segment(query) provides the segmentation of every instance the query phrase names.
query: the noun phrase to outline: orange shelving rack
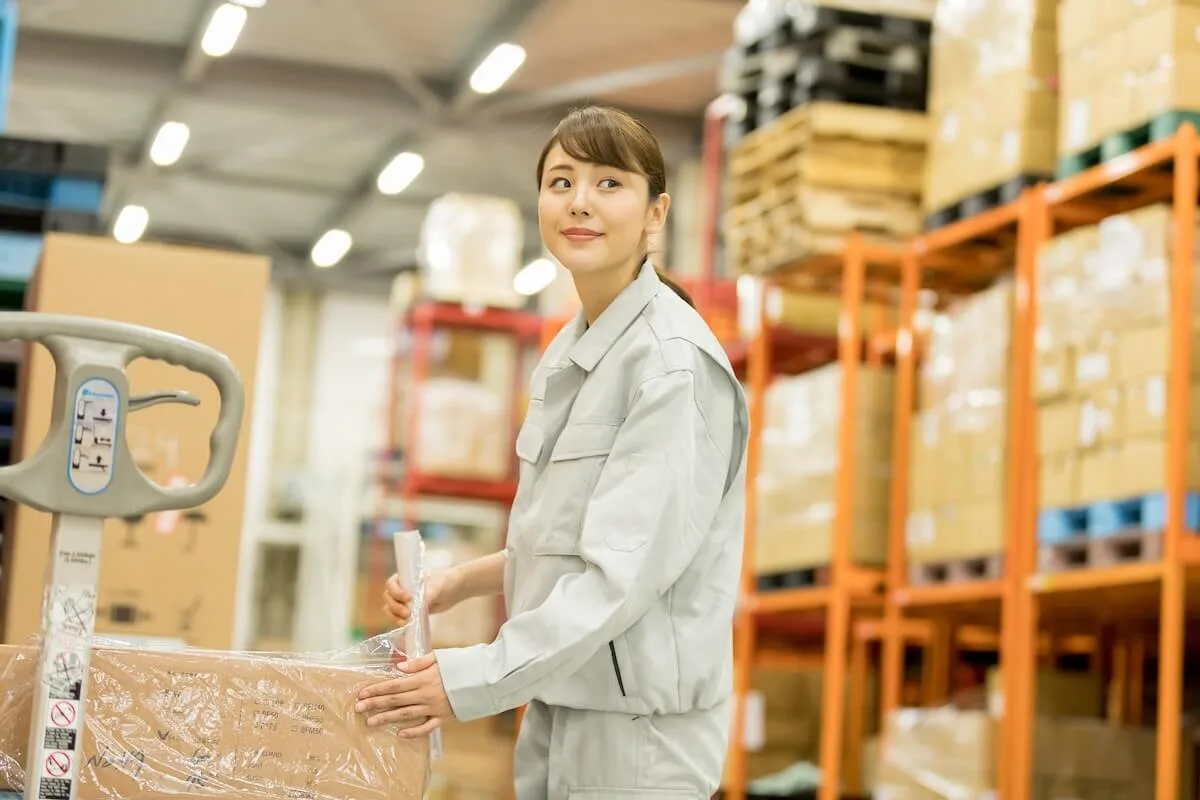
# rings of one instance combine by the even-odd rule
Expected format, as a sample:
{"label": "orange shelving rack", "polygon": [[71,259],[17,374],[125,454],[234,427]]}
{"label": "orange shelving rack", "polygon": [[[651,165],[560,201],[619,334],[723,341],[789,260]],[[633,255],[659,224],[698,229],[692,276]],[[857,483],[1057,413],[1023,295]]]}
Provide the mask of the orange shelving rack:
{"label": "orange shelving rack", "polygon": [[[1184,503],[1189,488],[1187,454],[1193,431],[1189,430],[1194,334],[1196,228],[1200,139],[1193,125],[1183,124],[1174,135],[1050,185],[1036,195],[1029,209],[1028,248],[1034,252],[1055,233],[1161,201],[1173,204],[1172,255],[1169,267],[1169,366],[1166,397],[1167,441],[1165,466],[1167,509],[1161,560],[1036,575],[1036,503],[1025,501],[1019,523],[1020,549],[1013,554],[1027,578],[1019,588],[1019,629],[1013,633],[1013,680],[1006,708],[1012,736],[1006,771],[1012,778],[1003,800],[1030,800],[1033,769],[1032,738],[1036,673],[1035,634],[1041,630],[1097,621],[1118,629],[1112,667],[1123,701],[1114,711],[1128,710],[1132,722],[1139,722],[1142,665],[1148,651],[1156,645],[1158,660],[1156,800],[1174,800],[1181,795],[1181,721],[1186,618],[1200,602],[1200,537],[1185,529]],[[1033,424],[1026,433],[1024,470],[1029,498],[1036,483],[1037,463],[1032,444],[1036,426],[1028,385],[1020,397]],[[1037,317],[1036,281],[1028,282],[1032,327]]]}
{"label": "orange shelving rack", "polygon": [[[900,273],[900,251],[869,244],[862,236],[850,236],[842,255],[812,258],[765,276],[766,283],[784,290],[820,291],[840,294],[842,307],[838,336],[806,334],[769,324],[761,291],[757,333],[747,345],[747,383],[751,420],[742,601],[735,624],[735,713],[724,792],[727,800],[741,800],[746,796],[748,757],[744,747],[744,709],[754,667],[774,652],[764,640],[770,635],[787,637],[789,646],[801,653],[804,646],[820,651],[823,669],[820,762],[823,778],[820,800],[833,800],[841,780],[842,742],[846,719],[847,674],[854,619],[880,615],[882,608],[884,571],[855,565],[851,562],[850,539],[856,427],[853,414],[856,407],[858,373],[863,363],[879,363],[895,346],[895,331],[863,331],[864,304],[888,296]],[[833,530],[833,557],[826,580],[818,586],[758,591],[754,563],[757,520],[756,482],[760,464],[765,392],[773,375],[807,370],[835,361],[841,364],[841,422],[839,430]]]}
{"label": "orange shelving rack", "polygon": [[[435,332],[441,331],[471,331],[501,334],[510,338],[518,350],[517,365],[525,347],[537,346],[543,330],[542,321],[536,314],[497,308],[474,309],[451,303],[423,300],[414,304],[398,321],[390,365],[386,405],[386,440],[382,449],[379,474],[380,498],[374,521],[376,528],[369,537],[368,568],[371,587],[365,598],[364,620],[369,620],[371,612],[378,604],[394,558],[390,538],[386,536],[387,522],[391,517],[391,501],[401,500],[401,521],[406,527],[415,524],[413,503],[421,497],[490,501],[508,508],[516,492],[516,468],[514,455],[508,476],[501,480],[462,479],[426,474],[415,468],[417,432],[421,417],[420,387],[430,373]],[[406,427],[407,432],[403,474],[397,478],[392,471],[392,460],[398,446],[397,403],[401,381],[407,381]],[[514,370],[510,419],[514,437],[523,416],[524,373],[519,367]],[[401,345],[406,338],[412,343],[407,349]]]}
{"label": "orange shelving rack", "polygon": [[[940,296],[960,296],[983,288],[1011,268],[1015,282],[1010,341],[1010,377],[1016,393],[1030,381],[1033,340],[1027,298],[1036,250],[1026,232],[1034,192],[1028,189],[1018,200],[915,238],[908,246],[901,273],[899,334],[896,358],[896,412],[894,424],[893,473],[888,563],[888,595],[882,628],[883,648],[880,707],[883,719],[900,706],[904,645],[914,617],[929,625],[924,667],[926,675],[926,703],[941,703],[950,699],[950,662],[959,624],[974,624],[1001,633],[996,643],[1003,665],[1012,649],[1004,645],[1016,634],[1021,571],[1006,554],[1002,578],[910,586],[906,551],[911,441],[918,353],[914,346],[917,297],[921,290],[932,290]],[[1008,403],[1007,487],[1007,544],[1010,552],[1021,536],[1026,483],[1022,467],[1030,407],[1017,401]],[[1012,670],[1003,669],[1005,686],[1011,681]],[[1004,758],[1005,737],[1002,732],[999,757]]]}

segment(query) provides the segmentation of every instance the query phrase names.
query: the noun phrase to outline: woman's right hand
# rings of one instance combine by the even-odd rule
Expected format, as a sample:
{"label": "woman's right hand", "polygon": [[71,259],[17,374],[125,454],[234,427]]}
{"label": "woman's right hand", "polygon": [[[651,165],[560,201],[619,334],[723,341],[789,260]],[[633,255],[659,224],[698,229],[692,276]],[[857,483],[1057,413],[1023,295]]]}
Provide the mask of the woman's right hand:
{"label": "woman's right hand", "polygon": [[[453,607],[458,601],[454,596],[452,575],[448,569],[431,573],[425,578],[424,585],[425,601],[430,614],[441,613]],[[384,593],[384,610],[397,624],[406,624],[411,616],[412,595],[402,588],[397,575],[393,575],[387,581]]]}

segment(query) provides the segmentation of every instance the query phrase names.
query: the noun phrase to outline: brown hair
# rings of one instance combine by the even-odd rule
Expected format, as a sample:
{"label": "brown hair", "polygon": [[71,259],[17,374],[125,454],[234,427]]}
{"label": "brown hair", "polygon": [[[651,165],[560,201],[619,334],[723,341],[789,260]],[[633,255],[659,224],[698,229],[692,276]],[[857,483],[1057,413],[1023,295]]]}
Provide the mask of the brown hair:
{"label": "brown hair", "polygon": [[[611,107],[587,106],[570,112],[558,123],[545,145],[537,162],[536,179],[540,189],[547,156],[556,144],[571,158],[642,175],[648,181],[650,201],[654,201],[666,191],[666,165],[659,144],[648,128],[626,112]],[[656,268],[659,279],[691,306],[695,305],[690,295],[661,269]]]}

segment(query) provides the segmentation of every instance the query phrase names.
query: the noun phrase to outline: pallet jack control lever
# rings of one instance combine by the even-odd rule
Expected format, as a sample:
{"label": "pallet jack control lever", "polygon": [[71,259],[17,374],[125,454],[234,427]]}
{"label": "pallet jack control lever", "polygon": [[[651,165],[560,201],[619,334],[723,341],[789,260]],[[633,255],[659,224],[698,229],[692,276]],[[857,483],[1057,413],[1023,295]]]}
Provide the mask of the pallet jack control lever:
{"label": "pallet jack control lever", "polygon": [[[24,312],[0,312],[0,339],[43,343],[54,359],[56,371],[50,429],[40,449],[25,460],[0,469],[0,495],[53,515],[41,631],[42,637],[27,758],[24,800],[75,800],[77,794],[104,520],[200,506],[220,492],[232,468],[245,407],[243,382],[231,360],[214,349],[179,336],[144,327],[91,318]],[[126,414],[160,403],[175,402],[196,406],[201,401],[187,392],[164,391],[130,397],[126,368],[136,357],[159,360],[205,375],[213,381],[221,398],[218,419],[210,439],[209,462],[197,484],[166,488],[146,477],[136,465],[125,438]]]}

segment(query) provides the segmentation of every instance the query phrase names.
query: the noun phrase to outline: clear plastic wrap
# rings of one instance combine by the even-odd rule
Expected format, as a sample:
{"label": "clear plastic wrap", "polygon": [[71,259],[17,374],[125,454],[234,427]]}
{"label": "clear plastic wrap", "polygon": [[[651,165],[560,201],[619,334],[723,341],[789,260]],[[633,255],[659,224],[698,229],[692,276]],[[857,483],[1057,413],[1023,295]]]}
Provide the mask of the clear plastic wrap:
{"label": "clear plastic wrap", "polygon": [[[1049,240],[1039,253],[1037,274],[1038,320],[1033,388],[1038,404],[1039,503],[1043,508],[1060,508],[1151,493],[1165,488],[1166,388],[1170,348],[1169,322],[1173,220],[1170,206],[1160,203],[1103,219],[1099,224],[1079,227]],[[1190,468],[1188,482],[1200,480]],[[1192,316],[1194,320],[1200,307],[1199,295]],[[1195,414],[1188,434],[1194,435]],[[1200,265],[1199,259],[1193,261],[1194,272]]]}
{"label": "clear plastic wrap", "polygon": [[[948,708],[898,709],[888,719],[888,733],[883,739],[874,797],[886,800],[995,800],[999,727],[996,719],[987,711]],[[1155,730],[1148,728],[1117,727],[1102,719],[1055,718],[1040,714],[1035,720],[1032,747],[1035,761],[1031,795],[1034,800],[1059,800],[1063,798],[1142,798],[1154,796]],[[1194,774],[1190,741],[1184,749],[1184,786]]]}
{"label": "clear plastic wrap", "polygon": [[919,409],[912,430],[910,457],[910,491],[907,539],[909,561],[934,563],[993,555],[1003,550],[1004,509],[1007,505],[1005,454],[1007,444],[1008,397],[1013,291],[1012,282],[1004,279],[988,289],[971,296],[950,311],[934,319],[921,363],[917,393]]}
{"label": "clear plastic wrap", "polygon": [[[757,568],[763,575],[828,564],[832,556],[837,467],[839,462],[838,435],[843,406],[841,367],[835,363],[797,376],[777,379],[767,389],[760,472],[758,481]],[[890,483],[894,380],[891,370],[863,366],[859,373],[855,426],[854,489],[851,554],[858,563],[881,563],[885,557]]]}
{"label": "clear plastic wrap", "polygon": [[431,377],[422,382],[416,389],[420,394],[421,423],[416,430],[415,454],[416,466],[423,474],[447,477],[498,480],[507,475],[511,440],[505,437],[509,428],[505,416],[507,411],[501,398],[480,382],[450,377]]}
{"label": "clear plastic wrap", "polygon": [[933,16],[937,0],[819,0],[815,3],[808,0],[748,0],[735,18],[734,33],[736,42],[741,45],[751,44],[764,38],[790,18],[801,18],[812,13],[818,7],[832,8],[861,13],[928,20]]}
{"label": "clear plastic wrap", "polygon": [[[346,649],[320,653],[267,653],[136,647],[114,640],[96,638],[92,648],[88,693],[84,709],[78,800],[160,800],[165,797],[241,800],[344,800],[422,800],[431,776],[431,758],[440,756],[440,736],[401,739],[398,725],[367,727],[365,715],[354,710],[361,688],[396,676],[395,664],[429,652],[428,619],[423,597],[423,547],[418,533],[398,534],[395,545],[402,581],[413,594],[414,622]],[[39,647],[2,645],[0,649],[0,791],[22,791]]]}
{"label": "clear plastic wrap", "polygon": [[441,301],[488,306],[519,308],[526,299],[513,289],[513,279],[521,268],[524,243],[524,220],[519,204],[507,198],[463,194],[446,194],[430,204],[421,228],[419,258],[422,291],[427,296]]}
{"label": "clear plastic wrap", "polygon": [[1057,130],[1055,0],[940,0],[935,13],[928,107],[933,118],[924,202],[928,210],[938,210],[972,194],[990,189],[1024,173],[1054,174]]}

